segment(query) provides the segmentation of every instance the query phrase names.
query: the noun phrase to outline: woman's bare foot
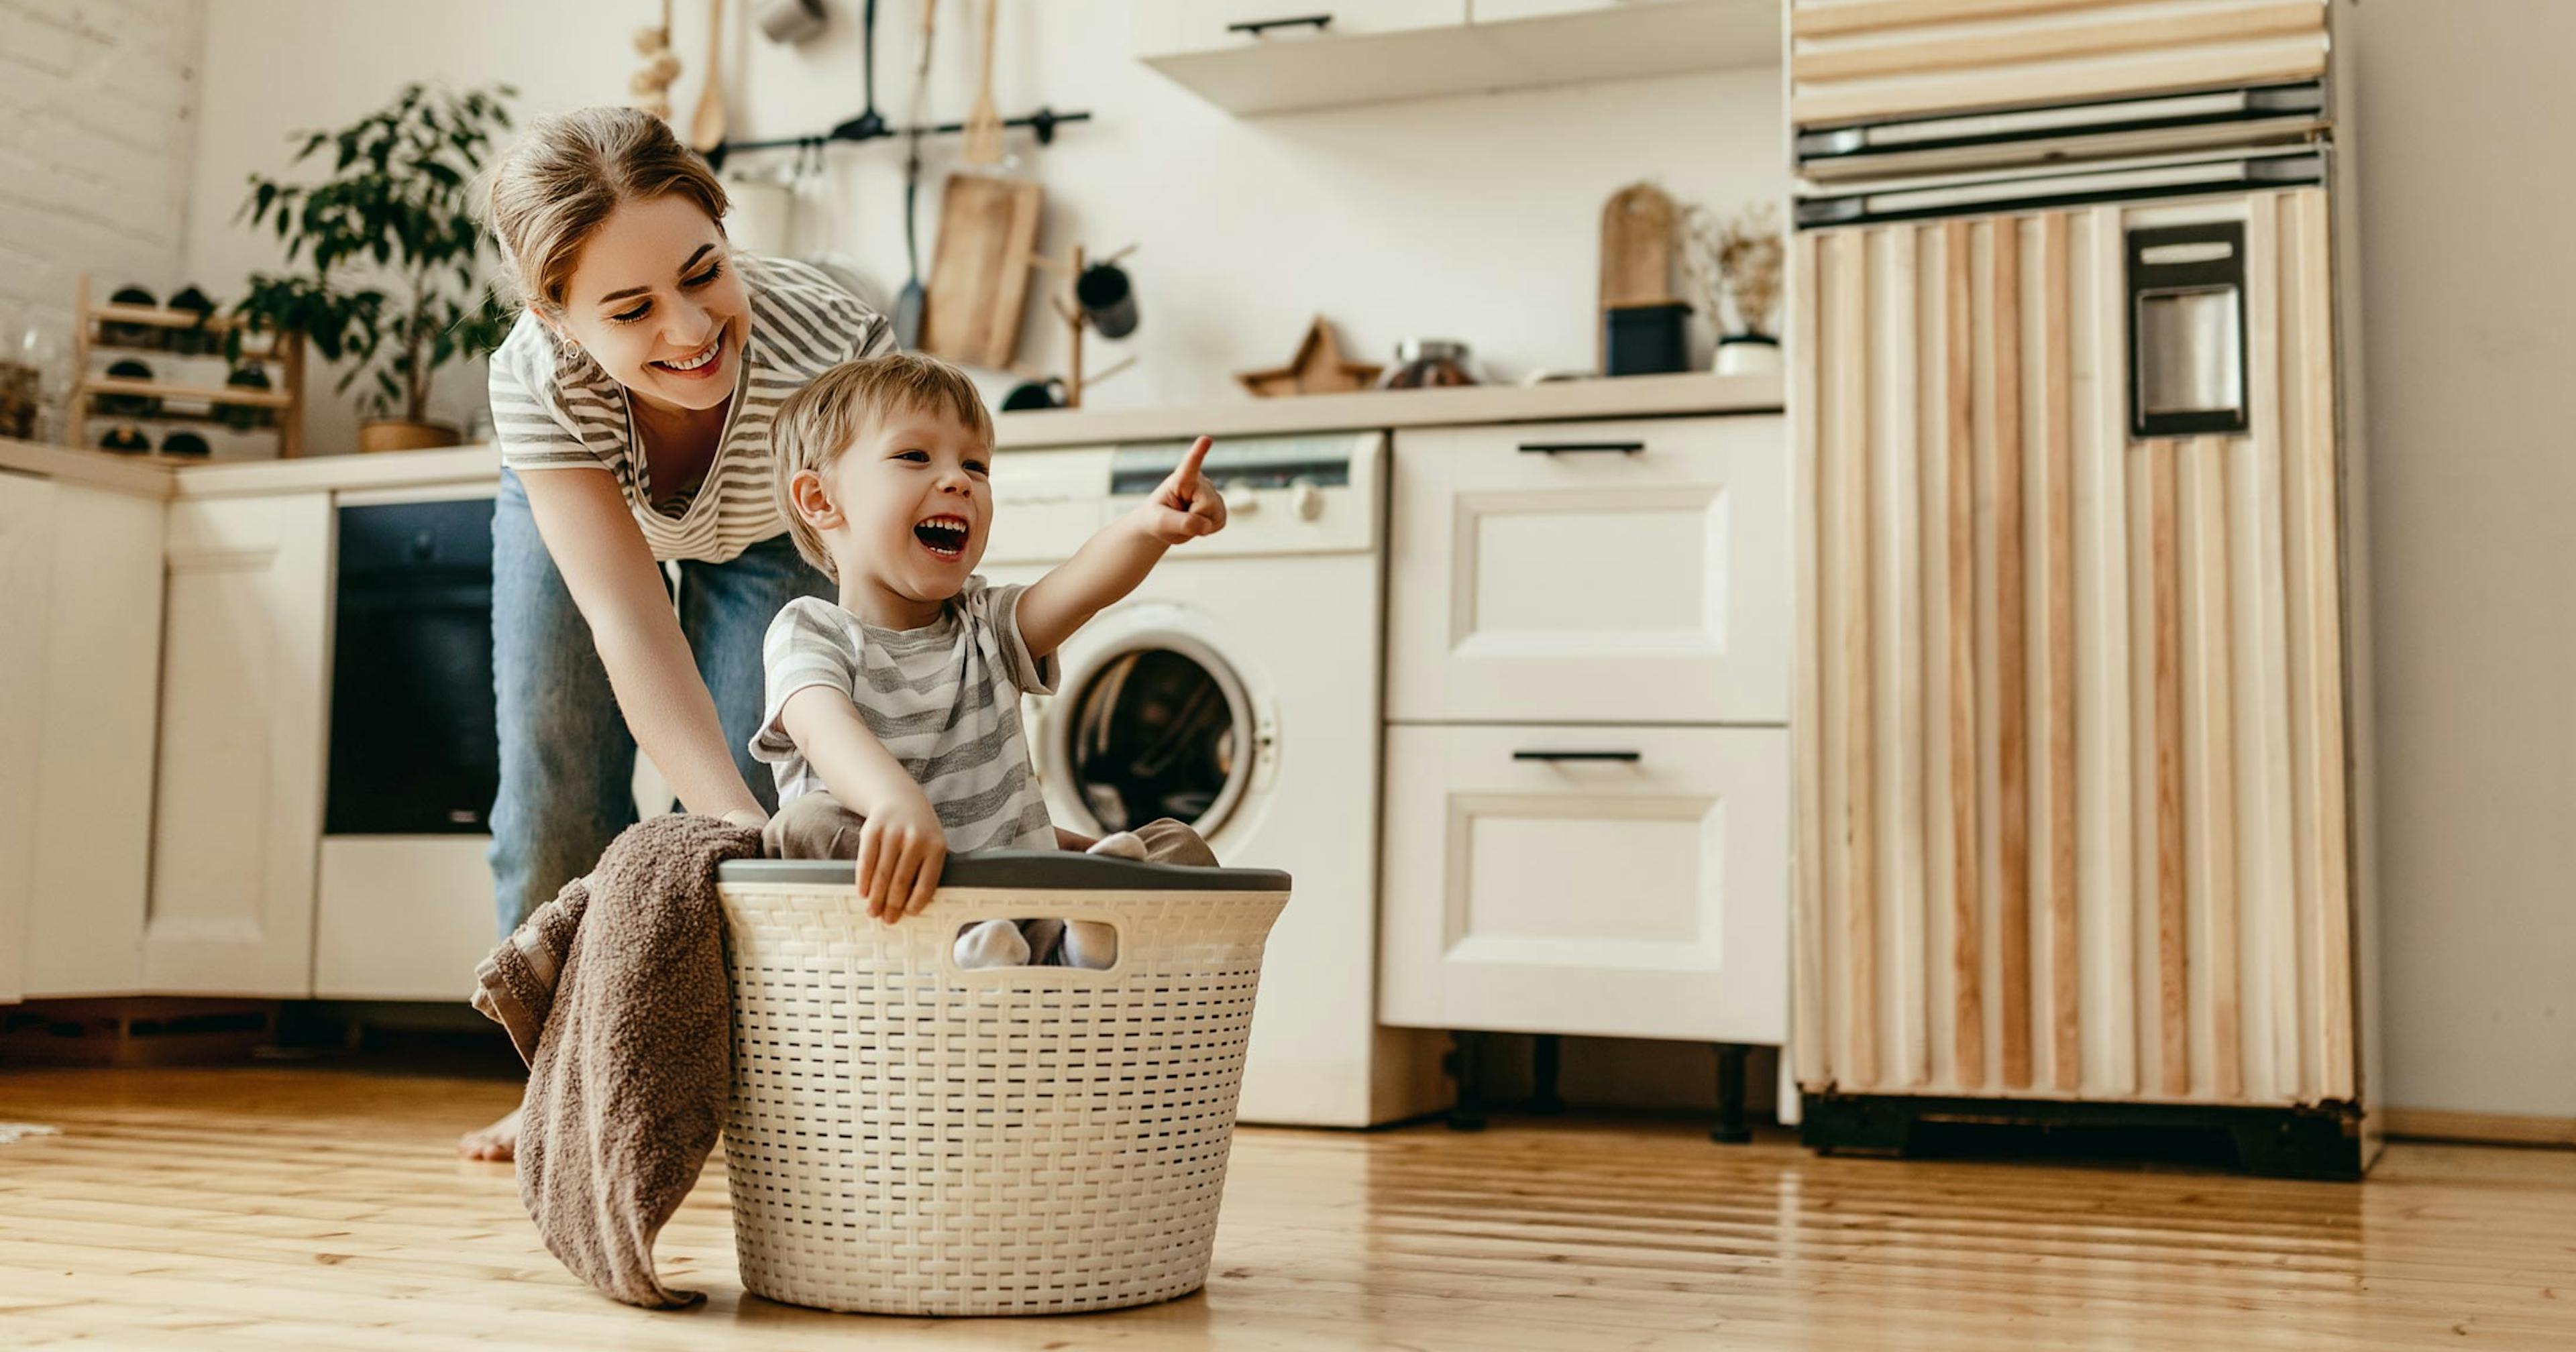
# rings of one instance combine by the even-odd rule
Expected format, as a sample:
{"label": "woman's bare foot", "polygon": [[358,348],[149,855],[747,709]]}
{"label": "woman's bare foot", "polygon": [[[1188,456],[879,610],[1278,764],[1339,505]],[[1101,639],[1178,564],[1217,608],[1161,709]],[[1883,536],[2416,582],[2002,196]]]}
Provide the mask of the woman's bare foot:
{"label": "woman's bare foot", "polygon": [[513,1109],[510,1113],[489,1126],[466,1134],[460,1139],[458,1148],[460,1156],[466,1159],[497,1162],[510,1162],[514,1160],[516,1144],[521,1131],[522,1109]]}

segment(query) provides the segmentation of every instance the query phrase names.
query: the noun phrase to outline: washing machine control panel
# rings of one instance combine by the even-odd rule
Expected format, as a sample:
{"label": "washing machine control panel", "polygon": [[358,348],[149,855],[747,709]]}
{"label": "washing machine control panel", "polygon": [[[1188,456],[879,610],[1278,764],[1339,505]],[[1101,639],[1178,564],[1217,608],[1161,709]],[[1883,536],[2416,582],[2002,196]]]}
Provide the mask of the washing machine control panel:
{"label": "washing machine control panel", "polygon": [[[1229,504],[1229,525],[1223,533],[1191,545],[1193,553],[1218,554],[1337,551],[1375,548],[1385,437],[1381,432],[1272,437],[1220,438],[1210,449],[1203,471]],[[1176,441],[1120,445],[1111,453],[1108,491],[1113,511],[1122,511],[1160,485],[1180,463],[1191,443]]]}

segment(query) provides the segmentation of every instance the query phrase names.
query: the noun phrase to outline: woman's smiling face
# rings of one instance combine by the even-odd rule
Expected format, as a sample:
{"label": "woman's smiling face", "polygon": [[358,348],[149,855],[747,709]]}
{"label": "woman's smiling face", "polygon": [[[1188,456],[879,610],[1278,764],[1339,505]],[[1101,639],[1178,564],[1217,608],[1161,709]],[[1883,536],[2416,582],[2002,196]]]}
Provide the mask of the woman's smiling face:
{"label": "woman's smiling face", "polygon": [[554,326],[636,396],[664,409],[696,411],[720,407],[732,394],[748,329],[748,298],[719,227],[697,204],[677,194],[621,204],[587,241],[566,287],[563,309]]}

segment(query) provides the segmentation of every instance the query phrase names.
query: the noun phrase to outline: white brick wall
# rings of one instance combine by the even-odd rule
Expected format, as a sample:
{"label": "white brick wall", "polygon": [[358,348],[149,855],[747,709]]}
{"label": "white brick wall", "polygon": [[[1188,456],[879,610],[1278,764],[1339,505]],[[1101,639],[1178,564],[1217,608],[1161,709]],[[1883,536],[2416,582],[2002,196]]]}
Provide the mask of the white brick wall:
{"label": "white brick wall", "polygon": [[132,281],[164,297],[187,280],[178,276],[192,179],[201,51],[207,0],[0,0],[0,304],[68,328],[75,276],[86,269],[103,290]]}

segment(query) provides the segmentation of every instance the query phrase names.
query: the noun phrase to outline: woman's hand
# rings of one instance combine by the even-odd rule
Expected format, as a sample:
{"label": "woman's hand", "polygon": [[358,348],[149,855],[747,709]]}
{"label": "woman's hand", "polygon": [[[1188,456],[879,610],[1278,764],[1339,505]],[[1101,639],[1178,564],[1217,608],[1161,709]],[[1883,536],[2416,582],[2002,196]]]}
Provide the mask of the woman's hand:
{"label": "woman's hand", "polygon": [[1224,499],[1205,478],[1201,467],[1213,443],[1210,437],[1200,436],[1173,472],[1137,510],[1138,522],[1147,534],[1165,546],[1176,545],[1222,530],[1228,519]]}
{"label": "woman's hand", "polygon": [[935,892],[947,851],[944,829],[927,797],[916,786],[907,794],[895,795],[866,816],[861,829],[856,874],[860,895],[869,916],[892,922],[925,909]]}

